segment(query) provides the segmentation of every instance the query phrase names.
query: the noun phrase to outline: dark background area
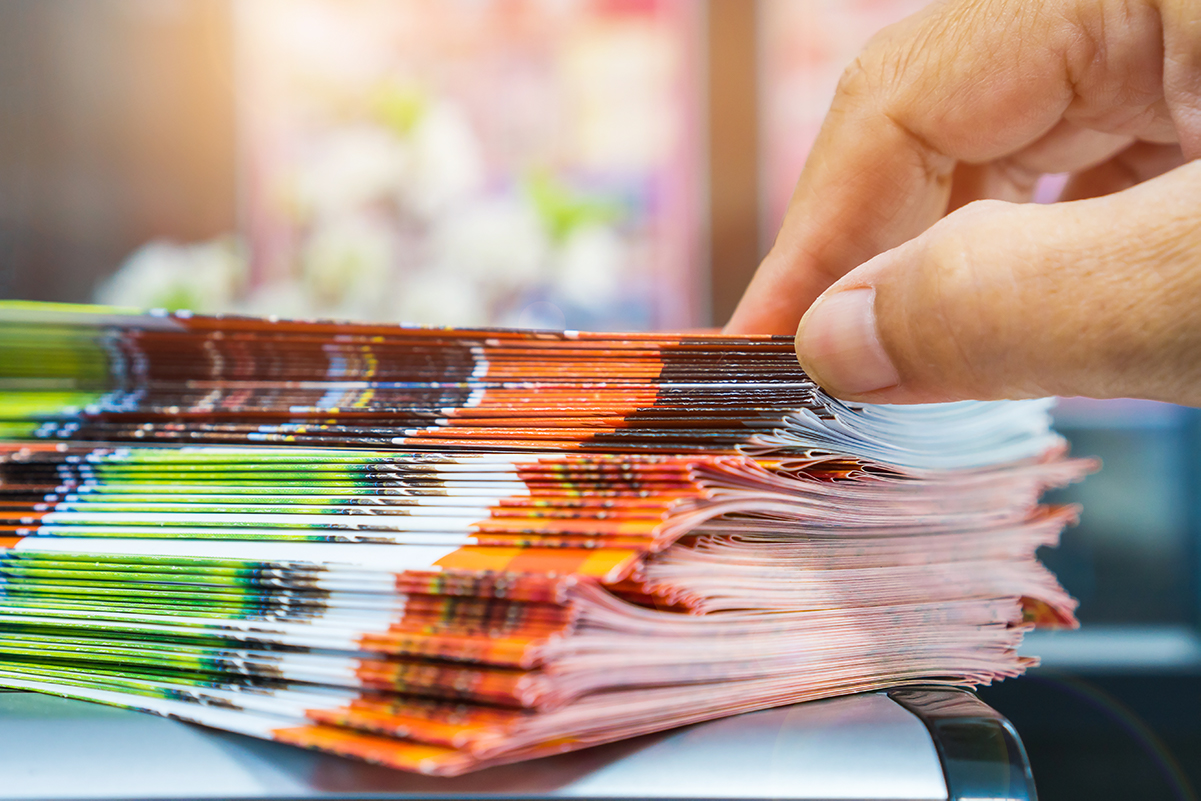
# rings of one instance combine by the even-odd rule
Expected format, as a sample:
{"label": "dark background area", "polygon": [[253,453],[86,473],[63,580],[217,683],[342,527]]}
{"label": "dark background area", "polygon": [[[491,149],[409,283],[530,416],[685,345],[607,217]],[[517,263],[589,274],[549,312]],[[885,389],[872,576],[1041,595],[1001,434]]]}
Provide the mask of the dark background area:
{"label": "dark background area", "polygon": [[1041,801],[1163,801],[1196,799],[1201,782],[1201,677],[1198,673],[1069,673],[1043,668],[1023,677],[981,689],[977,695],[1012,721],[1027,750]]}

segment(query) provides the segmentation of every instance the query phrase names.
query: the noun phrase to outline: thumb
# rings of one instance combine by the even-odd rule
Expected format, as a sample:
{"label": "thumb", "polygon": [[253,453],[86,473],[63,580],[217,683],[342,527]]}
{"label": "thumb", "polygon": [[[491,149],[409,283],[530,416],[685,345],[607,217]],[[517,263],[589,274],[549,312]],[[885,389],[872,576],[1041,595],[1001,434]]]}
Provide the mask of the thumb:
{"label": "thumb", "polygon": [[908,243],[877,256],[841,278],[814,303],[800,323],[796,343],[800,364],[821,385],[838,398],[877,403],[906,403],[1067,395],[1146,398],[1201,406],[1201,162],[1193,162],[1119,193],[1087,200],[1043,206],[981,201],[957,210]]}

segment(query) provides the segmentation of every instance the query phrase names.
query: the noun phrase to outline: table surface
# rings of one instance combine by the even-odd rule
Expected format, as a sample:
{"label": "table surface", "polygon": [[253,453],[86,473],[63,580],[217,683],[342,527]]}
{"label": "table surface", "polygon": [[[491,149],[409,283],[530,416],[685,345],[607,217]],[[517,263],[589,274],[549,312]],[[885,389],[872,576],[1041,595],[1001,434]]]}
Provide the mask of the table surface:
{"label": "table surface", "polygon": [[487,770],[448,780],[400,772],[140,713],[33,693],[0,692],[0,799],[159,799],[500,798],[907,799],[947,799],[947,790],[939,757],[923,721],[883,694],[865,694],[751,713],[572,753]]}

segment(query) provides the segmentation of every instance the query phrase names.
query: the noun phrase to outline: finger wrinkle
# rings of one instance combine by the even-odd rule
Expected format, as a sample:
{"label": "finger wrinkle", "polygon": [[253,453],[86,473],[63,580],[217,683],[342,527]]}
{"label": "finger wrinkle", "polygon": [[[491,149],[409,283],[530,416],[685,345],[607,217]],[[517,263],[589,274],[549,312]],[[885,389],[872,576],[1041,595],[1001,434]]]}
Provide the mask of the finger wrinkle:
{"label": "finger wrinkle", "polygon": [[1062,13],[1064,19],[1068,24],[1070,41],[1062,50],[1064,73],[1067,85],[1071,89],[1073,103],[1085,100],[1090,93],[1084,87],[1093,82],[1096,72],[1107,63],[1107,38],[1106,15],[1103,8],[1104,0],[1100,2],[1087,2],[1069,3]]}
{"label": "finger wrinkle", "polygon": [[1163,25],[1158,13],[1143,0],[1094,0],[1089,3],[1078,3],[1069,22],[1068,42],[1063,51],[1066,80],[1073,92],[1069,112],[1082,121],[1092,115],[1103,116],[1116,108],[1133,107],[1140,109],[1152,107],[1163,95]]}
{"label": "finger wrinkle", "polygon": [[964,6],[953,6],[947,12],[927,18],[926,22],[898,53],[895,80],[896,85],[904,84],[903,77],[916,77],[919,84],[928,84],[930,78],[944,75],[953,70],[955,61],[972,52],[972,34],[971,15]]}
{"label": "finger wrinkle", "polygon": [[1141,104],[1128,101],[1116,100],[1102,107],[1093,106],[1089,108],[1074,107],[1065,112],[1064,118],[1081,127],[1109,134],[1141,139],[1172,142],[1177,139],[1166,104],[1158,98],[1151,102]]}
{"label": "finger wrinkle", "polygon": [[1185,0],[1161,0],[1155,4],[1159,11],[1163,34],[1163,86],[1165,98],[1184,153],[1190,158],[1201,157],[1201,26],[1198,22],[1196,4]]}
{"label": "finger wrinkle", "polygon": [[938,185],[949,185],[957,162],[955,158],[944,153],[925,137],[906,124],[899,116],[887,110],[882,113],[883,119],[905,138],[911,144],[910,151],[918,157],[920,166],[928,182]]}
{"label": "finger wrinkle", "polygon": [[[973,386],[990,394],[999,377],[1007,384],[1015,379],[1004,369],[1007,346],[1012,340],[1008,322],[1021,316],[1014,310],[995,308],[998,297],[1015,301],[1021,297],[1015,271],[1000,269],[981,249],[980,240],[988,241],[987,228],[1001,220],[1014,220],[1011,203],[986,200],[977,202],[960,214],[961,221],[956,225],[965,228],[951,235],[950,242],[954,244],[954,270],[949,276],[955,283],[955,293],[962,308],[981,310],[979,315],[964,314],[961,308],[955,318],[961,318],[958,329],[951,329],[947,322],[952,342],[971,377]],[[1011,292],[999,292],[996,283],[999,278],[1009,280]],[[991,358],[973,359],[971,353],[986,354],[992,350]],[[1020,391],[1030,395],[1030,386],[1021,386]],[[966,345],[969,335],[974,341],[971,349]],[[1002,376],[995,375],[998,364],[1002,367]]]}
{"label": "finger wrinkle", "polygon": [[[963,327],[953,323],[957,316],[950,313],[952,305],[962,305],[963,294],[974,295],[974,301],[966,304],[967,308],[981,308],[978,304],[991,301],[981,284],[978,274],[979,270],[972,255],[970,244],[956,236],[950,240],[955,246],[955,257],[948,271],[946,262],[940,259],[934,271],[932,291],[934,308],[941,327],[945,332],[950,345],[958,355],[959,361],[970,377],[970,385],[977,390],[988,386],[988,371],[982,371],[966,346]],[[946,285],[948,277],[958,290],[954,293],[949,292]]]}

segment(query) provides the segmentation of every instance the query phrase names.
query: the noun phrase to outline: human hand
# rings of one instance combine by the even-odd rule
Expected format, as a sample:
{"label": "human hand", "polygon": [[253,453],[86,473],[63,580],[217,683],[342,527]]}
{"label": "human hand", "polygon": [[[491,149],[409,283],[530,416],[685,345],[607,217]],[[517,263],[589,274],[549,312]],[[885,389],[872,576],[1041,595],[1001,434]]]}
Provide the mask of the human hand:
{"label": "human hand", "polygon": [[[1201,156],[1201,3],[1196,0],[949,0],[880,32],[845,74],[792,198],[781,232],[726,329],[728,333],[797,333],[798,358],[815,380],[839,397],[883,404],[1059,395],[1149,398],[1201,405],[1201,163],[1185,161]],[[1073,172],[1060,203],[1027,205],[1039,175]]]}

